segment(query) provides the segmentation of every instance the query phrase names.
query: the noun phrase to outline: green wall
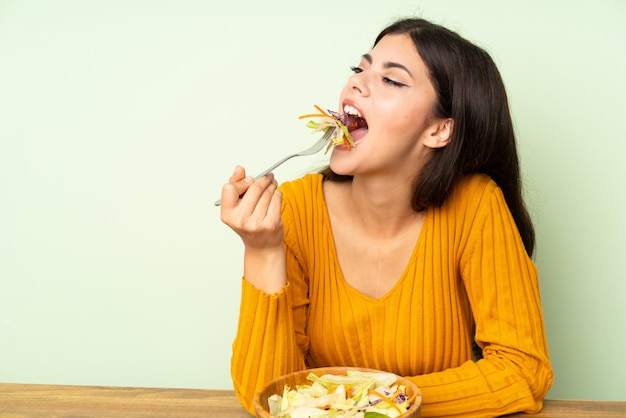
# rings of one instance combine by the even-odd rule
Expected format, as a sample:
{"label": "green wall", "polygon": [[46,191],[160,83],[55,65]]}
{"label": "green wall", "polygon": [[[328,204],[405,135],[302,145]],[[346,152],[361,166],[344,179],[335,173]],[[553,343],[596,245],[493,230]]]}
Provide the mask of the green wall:
{"label": "green wall", "polygon": [[[550,398],[626,400],[626,271],[625,135],[623,127],[626,99],[626,2],[620,0],[572,1],[431,0],[425,1],[245,1],[219,4],[203,1],[89,1],[0,0],[0,381],[11,382],[173,387],[231,388],[228,360],[238,312],[242,249],[238,238],[221,223],[213,202],[237,162],[256,172],[284,153],[302,148],[312,140],[297,116],[312,109],[314,103],[333,108],[350,67],[367,48],[380,28],[399,15],[418,14],[450,26],[491,51],[504,76],[518,133],[528,199],[538,232],[537,256],[548,336],[556,375]],[[296,177],[324,162],[324,156],[292,161],[276,172],[281,181]]]}

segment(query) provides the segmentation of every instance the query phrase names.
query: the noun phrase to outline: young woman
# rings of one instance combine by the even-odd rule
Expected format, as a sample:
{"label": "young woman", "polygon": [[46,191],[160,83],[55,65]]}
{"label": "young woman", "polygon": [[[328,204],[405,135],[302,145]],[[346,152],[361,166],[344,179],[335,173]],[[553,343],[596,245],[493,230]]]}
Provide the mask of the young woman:
{"label": "young woman", "polygon": [[367,126],[352,132],[355,148],[334,147],[327,170],[279,185],[271,174],[255,182],[238,166],[222,192],[222,220],[242,237],[245,248],[241,309],[231,368],[235,390],[243,405],[251,412],[254,393],[272,378],[301,369],[325,366],[360,366],[388,371],[411,378],[423,392],[422,416],[497,416],[520,411],[537,412],[553,380],[541,309],[536,267],[530,258],[534,248],[534,229],[523,202],[515,139],[504,86],[496,66],[486,52],[446,28],[421,19],[409,18],[395,22],[380,33],[370,51],[363,56],[340,95],[340,111],[365,120]]}

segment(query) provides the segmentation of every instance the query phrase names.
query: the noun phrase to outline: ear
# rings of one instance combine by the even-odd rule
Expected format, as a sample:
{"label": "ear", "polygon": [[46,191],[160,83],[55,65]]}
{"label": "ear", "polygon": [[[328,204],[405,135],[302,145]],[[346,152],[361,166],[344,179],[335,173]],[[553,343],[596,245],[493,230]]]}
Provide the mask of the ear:
{"label": "ear", "polygon": [[437,120],[432,126],[428,135],[424,143],[424,145],[430,148],[441,148],[446,146],[452,140],[452,136],[454,124],[454,120],[451,118]]}

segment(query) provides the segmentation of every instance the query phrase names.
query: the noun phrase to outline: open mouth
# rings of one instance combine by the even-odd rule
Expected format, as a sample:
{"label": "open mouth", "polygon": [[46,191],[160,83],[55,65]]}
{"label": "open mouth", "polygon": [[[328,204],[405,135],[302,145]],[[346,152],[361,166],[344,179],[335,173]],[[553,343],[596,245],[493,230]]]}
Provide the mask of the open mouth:
{"label": "open mouth", "polygon": [[348,130],[351,134],[359,129],[368,128],[367,121],[365,120],[357,109],[349,105],[345,105],[343,109],[345,113],[341,114],[337,112],[329,111],[332,115],[334,117],[340,121]]}
{"label": "open mouth", "polygon": [[368,124],[357,108],[349,105],[344,105],[343,110],[344,114],[330,110],[324,111],[320,106],[313,105],[320,112],[313,114],[307,114],[299,116],[300,119],[318,117],[320,121],[308,121],[307,127],[312,128],[315,132],[332,130],[332,137],[328,143],[327,151],[333,147],[350,151],[352,147],[356,146],[356,142],[363,138],[368,132]]}

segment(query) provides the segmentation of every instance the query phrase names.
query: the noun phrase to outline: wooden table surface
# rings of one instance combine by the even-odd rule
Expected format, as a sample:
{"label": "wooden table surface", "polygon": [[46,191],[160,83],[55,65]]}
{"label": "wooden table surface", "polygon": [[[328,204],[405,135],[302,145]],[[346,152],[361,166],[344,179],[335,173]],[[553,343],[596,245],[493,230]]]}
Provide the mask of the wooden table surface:
{"label": "wooden table surface", "polygon": [[[142,388],[82,386],[25,384],[0,384],[0,418],[40,418],[44,417],[99,418],[113,418],[128,417],[132,418],[157,417],[195,418],[204,417],[235,418],[250,418],[249,414],[241,407],[233,392],[228,390]],[[576,417],[626,417],[626,402],[550,400],[546,400],[543,411],[537,415],[515,414],[509,417],[565,418]]]}

